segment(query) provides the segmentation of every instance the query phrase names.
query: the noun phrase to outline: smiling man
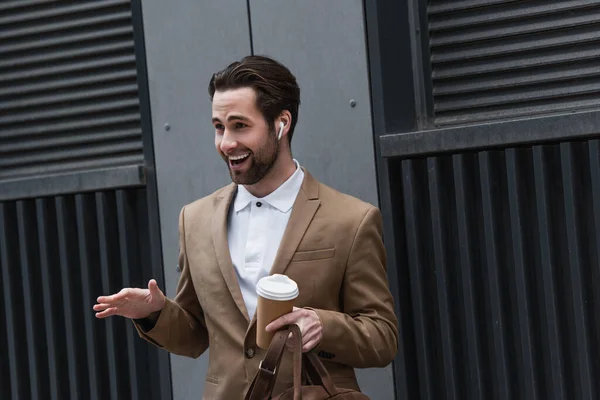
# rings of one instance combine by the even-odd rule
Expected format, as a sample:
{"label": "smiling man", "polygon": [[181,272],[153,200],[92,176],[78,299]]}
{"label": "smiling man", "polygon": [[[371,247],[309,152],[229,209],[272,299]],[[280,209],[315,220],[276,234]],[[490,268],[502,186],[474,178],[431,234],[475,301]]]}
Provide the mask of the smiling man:
{"label": "smiling man", "polygon": [[[382,219],[378,208],[319,183],[292,157],[291,143],[298,118],[300,91],[295,78],[286,67],[267,57],[249,56],[213,75],[209,84],[216,149],[227,165],[233,183],[183,208],[179,218],[180,241],[179,263],[182,271],[175,298],[168,300],[152,279],[147,289],[127,288],[112,296],[101,296],[94,307],[98,318],[118,315],[133,319],[141,337],[170,352],[196,358],[210,347],[208,371],[203,399],[242,399],[266,352],[256,346],[256,285],[259,279],[270,274],[285,274],[298,283],[299,294],[293,311],[268,325],[267,330],[274,331],[290,323],[298,324],[302,332],[302,351],[315,351],[322,359],[337,386],[358,390],[354,368],[383,367],[391,362],[397,351],[398,327],[386,274],[386,258],[382,238]],[[291,358],[287,353],[280,367],[274,395],[293,385]]]}

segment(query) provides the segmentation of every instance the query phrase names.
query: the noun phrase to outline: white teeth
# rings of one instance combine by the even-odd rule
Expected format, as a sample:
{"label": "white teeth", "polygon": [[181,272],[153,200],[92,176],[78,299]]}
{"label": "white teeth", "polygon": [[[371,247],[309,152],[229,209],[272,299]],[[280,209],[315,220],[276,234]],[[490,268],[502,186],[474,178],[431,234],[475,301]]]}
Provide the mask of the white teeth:
{"label": "white teeth", "polygon": [[235,161],[241,160],[249,156],[250,153],[246,153],[248,154],[245,154],[237,156],[230,156],[229,159]]}

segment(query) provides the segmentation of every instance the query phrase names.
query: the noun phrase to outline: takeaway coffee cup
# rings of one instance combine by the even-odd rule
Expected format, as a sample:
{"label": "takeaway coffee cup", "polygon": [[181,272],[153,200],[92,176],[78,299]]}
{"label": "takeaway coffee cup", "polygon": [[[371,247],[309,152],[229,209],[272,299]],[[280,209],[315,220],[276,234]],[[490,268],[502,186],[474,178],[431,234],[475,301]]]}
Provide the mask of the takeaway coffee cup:
{"label": "takeaway coffee cup", "polygon": [[297,284],[291,279],[284,275],[277,274],[261,278],[257,284],[256,291],[258,295],[257,312],[257,334],[256,341],[258,346],[263,349],[267,349],[275,333],[268,333],[265,329],[268,324],[283,315],[292,311],[293,307],[293,302],[297,297],[299,293]]}

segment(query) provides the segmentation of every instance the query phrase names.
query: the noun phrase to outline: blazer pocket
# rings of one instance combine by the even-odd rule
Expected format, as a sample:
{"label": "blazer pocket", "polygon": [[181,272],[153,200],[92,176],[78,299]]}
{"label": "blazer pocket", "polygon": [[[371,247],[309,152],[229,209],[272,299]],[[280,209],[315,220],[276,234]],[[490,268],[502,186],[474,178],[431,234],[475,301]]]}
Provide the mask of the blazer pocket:
{"label": "blazer pocket", "polygon": [[311,261],[319,260],[328,259],[333,257],[335,253],[335,248],[331,248],[329,249],[322,249],[318,250],[304,251],[296,252],[292,258],[290,262]]}

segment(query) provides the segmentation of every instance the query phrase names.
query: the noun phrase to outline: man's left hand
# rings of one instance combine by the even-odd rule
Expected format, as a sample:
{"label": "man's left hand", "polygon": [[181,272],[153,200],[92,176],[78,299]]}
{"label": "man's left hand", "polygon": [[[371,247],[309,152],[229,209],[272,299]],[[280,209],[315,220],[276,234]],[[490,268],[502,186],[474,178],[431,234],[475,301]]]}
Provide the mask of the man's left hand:
{"label": "man's left hand", "polygon": [[267,325],[266,330],[268,332],[274,332],[287,325],[295,324],[299,326],[302,334],[302,352],[308,352],[317,346],[323,337],[323,328],[318,314],[312,310],[294,307],[292,312],[284,315]]}

